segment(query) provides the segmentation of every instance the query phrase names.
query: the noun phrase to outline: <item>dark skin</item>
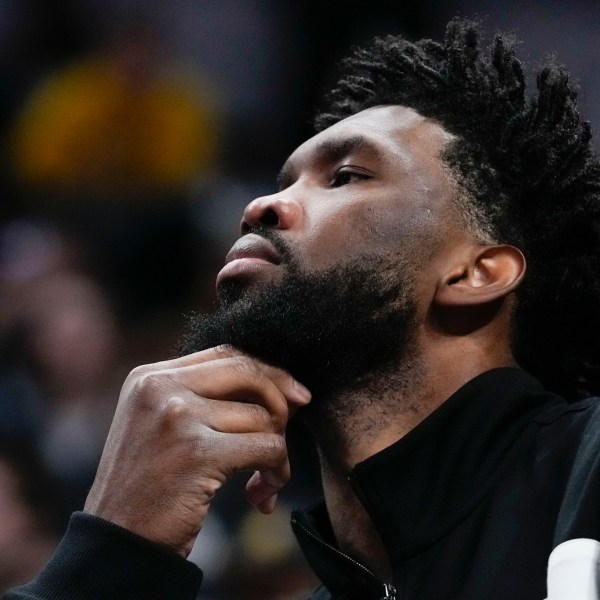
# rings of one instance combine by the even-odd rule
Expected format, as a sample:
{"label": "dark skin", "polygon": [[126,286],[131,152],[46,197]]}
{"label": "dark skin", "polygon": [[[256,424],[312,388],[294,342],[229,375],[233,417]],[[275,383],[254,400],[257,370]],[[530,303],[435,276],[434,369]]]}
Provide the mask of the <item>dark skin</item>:
{"label": "dark skin", "polygon": [[[357,256],[366,249],[384,256],[402,256],[415,266],[413,274],[417,311],[411,360],[397,360],[406,385],[381,397],[365,398],[360,389],[346,394],[344,405],[353,409],[332,411],[323,426],[315,419],[312,426],[321,457],[324,492],[339,547],[362,559],[385,580],[390,578],[389,560],[370,519],[346,481],[351,467],[400,439],[471,378],[494,367],[514,365],[508,334],[515,290],[525,274],[525,261],[520,251],[512,246],[491,244],[468,229],[456,203],[456,184],[439,156],[452,138],[440,125],[402,106],[388,106],[366,110],[337,124],[307,141],[292,154],[282,171],[280,192],[254,201],[247,206],[241,226],[242,235],[258,224],[276,228],[293,250],[304,269],[315,272]],[[256,469],[247,487],[247,499],[265,514],[273,510],[277,493],[290,478],[284,434],[289,416],[310,402],[310,392],[286,373],[226,346],[134,370],[126,380],[96,479],[84,509],[187,556],[218,488],[237,470]],[[253,253],[254,233],[235,243],[238,251],[218,276],[217,285],[231,277],[245,282],[249,290],[280,282],[285,266]]]}

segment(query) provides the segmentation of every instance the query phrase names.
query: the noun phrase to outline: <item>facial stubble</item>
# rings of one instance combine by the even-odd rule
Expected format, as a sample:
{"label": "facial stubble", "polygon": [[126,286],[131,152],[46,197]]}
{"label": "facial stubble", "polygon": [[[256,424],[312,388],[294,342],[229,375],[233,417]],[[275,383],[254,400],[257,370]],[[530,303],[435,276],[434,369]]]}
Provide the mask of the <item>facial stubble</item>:
{"label": "facial stubble", "polygon": [[338,264],[318,273],[308,273],[301,268],[275,232],[261,231],[282,252],[285,274],[277,284],[250,287],[242,281],[234,280],[226,281],[219,291],[220,305],[215,313],[194,315],[189,318],[187,331],[181,341],[181,351],[185,354],[224,344],[229,344],[268,363],[283,368],[312,392],[311,412],[317,410],[344,393],[362,386],[393,385],[404,363],[409,363],[414,329],[415,307],[410,265],[397,256],[380,256],[365,254],[348,263]]}

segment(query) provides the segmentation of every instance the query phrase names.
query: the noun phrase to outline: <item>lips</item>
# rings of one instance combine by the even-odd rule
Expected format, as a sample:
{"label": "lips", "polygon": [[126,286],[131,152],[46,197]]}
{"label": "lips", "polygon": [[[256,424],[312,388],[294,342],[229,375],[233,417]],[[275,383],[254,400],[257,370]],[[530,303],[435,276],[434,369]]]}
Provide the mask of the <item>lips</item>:
{"label": "lips", "polygon": [[244,259],[255,259],[274,264],[280,264],[281,260],[281,256],[272,244],[267,240],[255,234],[248,234],[237,240],[225,258],[225,264],[229,264],[235,260]]}
{"label": "lips", "polygon": [[282,257],[273,245],[266,239],[256,234],[247,234],[237,241],[226,256],[225,264],[217,276],[217,289],[225,279],[263,280],[270,277],[273,268],[281,263]]}

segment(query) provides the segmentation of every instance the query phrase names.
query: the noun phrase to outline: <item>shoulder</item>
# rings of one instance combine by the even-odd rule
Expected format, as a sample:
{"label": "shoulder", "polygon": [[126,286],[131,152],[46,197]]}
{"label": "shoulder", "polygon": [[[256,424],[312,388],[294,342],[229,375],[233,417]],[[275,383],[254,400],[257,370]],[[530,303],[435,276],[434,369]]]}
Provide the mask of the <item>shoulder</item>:
{"label": "shoulder", "polygon": [[559,486],[561,466],[567,469],[567,478],[564,484],[563,499],[558,516],[555,533],[555,545],[570,539],[581,538],[600,539],[600,397],[591,397],[566,405],[563,410],[548,416],[548,439],[552,439],[555,456],[561,457],[555,464],[556,470],[548,474],[550,484]]}
{"label": "shoulder", "polygon": [[600,422],[600,397],[592,396],[572,402],[561,401],[549,404],[547,408],[536,415],[534,421],[539,424],[549,426],[571,427],[582,432],[588,429],[594,429]]}

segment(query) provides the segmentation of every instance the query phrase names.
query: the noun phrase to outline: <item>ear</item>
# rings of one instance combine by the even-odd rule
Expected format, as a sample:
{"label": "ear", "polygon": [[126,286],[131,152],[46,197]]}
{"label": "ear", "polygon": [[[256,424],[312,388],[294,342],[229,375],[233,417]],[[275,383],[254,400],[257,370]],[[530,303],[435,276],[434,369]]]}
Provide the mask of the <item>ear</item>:
{"label": "ear", "polygon": [[475,247],[457,264],[441,278],[435,293],[434,302],[441,306],[473,306],[488,303],[506,296],[518,287],[524,276],[526,269],[526,261],[520,250],[513,246],[507,245]]}

